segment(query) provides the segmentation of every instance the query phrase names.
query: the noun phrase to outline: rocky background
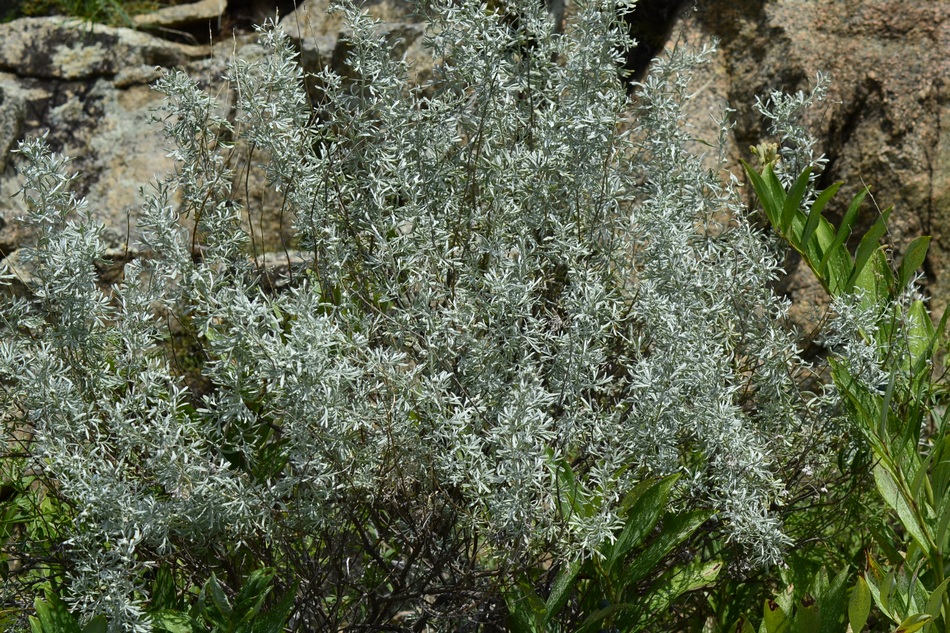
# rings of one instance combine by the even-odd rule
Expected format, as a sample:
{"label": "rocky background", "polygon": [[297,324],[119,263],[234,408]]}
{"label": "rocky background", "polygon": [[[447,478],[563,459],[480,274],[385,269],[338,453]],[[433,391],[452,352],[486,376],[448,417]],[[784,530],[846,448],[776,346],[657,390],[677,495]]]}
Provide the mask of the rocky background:
{"label": "rocky background", "polygon": [[[829,163],[821,183],[846,182],[828,216],[839,218],[851,196],[866,182],[881,208],[893,205],[892,232],[887,239],[897,258],[911,238],[924,233],[935,237],[926,266],[928,288],[938,315],[950,298],[950,3],[912,0],[643,0],[629,22],[641,45],[626,60],[635,78],[649,72],[649,60],[664,48],[718,42],[719,50],[695,81],[697,95],[688,117],[698,136],[713,135],[710,120],[727,103],[735,110],[730,152],[733,172],[739,174],[738,159],[749,157],[748,147],[766,139],[765,123],[752,105],[772,89],[808,90],[819,70],[833,79],[828,99],[810,113],[808,123]],[[84,175],[77,185],[111,231],[116,253],[134,238],[141,187],[172,166],[157,124],[150,121],[162,98],[148,86],[160,75],[157,67],[180,67],[217,92],[229,56],[249,58],[262,54],[247,26],[279,12],[281,24],[298,44],[305,69],[312,72],[328,65],[340,70],[346,53],[339,18],[326,12],[328,0],[304,0],[297,8],[284,0],[231,1],[204,0],[135,18],[138,30],[77,23],[58,17],[20,19],[0,25],[0,235],[0,257],[15,267],[18,248],[29,240],[14,220],[23,210],[12,150],[23,137],[47,133],[53,148],[73,158],[72,168]],[[381,33],[414,63],[414,74],[426,75],[420,25],[413,20],[409,0],[365,0],[364,7],[384,24]],[[252,159],[236,166],[243,192],[246,169],[251,220],[274,251],[283,244],[278,218],[280,203],[267,189]],[[790,257],[782,287],[803,315],[820,294],[796,260]],[[874,220],[874,206],[865,203],[865,227]],[[547,0],[555,15],[564,11],[561,0]]]}
{"label": "rocky background", "polygon": [[[932,307],[939,317],[950,299],[950,8],[950,3],[908,0],[701,0],[695,6],[678,12],[667,45],[695,45],[714,37],[720,48],[700,84],[698,104],[728,103],[735,109],[732,160],[749,159],[749,146],[764,140],[764,122],[753,106],[757,97],[765,97],[771,89],[808,91],[819,71],[830,75],[831,85],[827,99],[810,113],[807,124],[829,162],[819,184],[824,187],[841,180],[845,183],[827,214],[838,221],[853,196],[867,183],[880,210],[893,205],[889,234],[885,239],[898,259],[907,243],[921,233],[934,236],[925,269],[927,290],[932,296]],[[795,257],[786,264],[789,275],[782,285],[801,313],[821,293]],[[877,218],[874,204],[865,203],[858,236]],[[691,118],[700,127],[704,112],[698,107]]]}

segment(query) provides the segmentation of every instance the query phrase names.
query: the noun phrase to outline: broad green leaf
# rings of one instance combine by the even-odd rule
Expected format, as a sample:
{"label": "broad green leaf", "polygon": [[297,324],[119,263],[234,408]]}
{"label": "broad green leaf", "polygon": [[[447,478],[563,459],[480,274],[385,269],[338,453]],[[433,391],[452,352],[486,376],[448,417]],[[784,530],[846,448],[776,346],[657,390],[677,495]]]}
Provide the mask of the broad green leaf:
{"label": "broad green leaf", "polygon": [[823,568],[818,576],[825,581],[816,583],[814,587],[821,624],[820,633],[837,633],[840,629],[839,621],[843,620],[847,610],[846,591],[846,585],[848,577],[848,569],[842,569],[829,583]]}
{"label": "broad green leaf", "polygon": [[870,594],[874,602],[884,614],[890,616],[890,613],[888,607],[888,602],[887,597],[881,594],[880,585],[881,578],[876,578],[872,575],[867,575],[866,580]]}
{"label": "broad green leaf", "polygon": [[866,387],[855,380],[848,370],[845,364],[832,357],[829,361],[831,369],[832,378],[836,386],[845,397],[846,404],[850,407],[853,418],[859,425],[859,430],[864,434],[879,457],[886,459],[887,449],[883,444],[876,427],[884,412],[882,399],[879,395],[870,393]]}
{"label": "broad green leaf", "polygon": [[795,633],[814,633],[820,630],[821,617],[815,600],[810,594],[805,594],[801,600],[794,618],[794,629]]}
{"label": "broad green leaf", "polygon": [[934,344],[938,341],[942,341],[950,315],[950,311],[945,310],[943,315],[935,331],[933,336]]}
{"label": "broad green leaf", "polygon": [[[231,618],[235,627],[239,627],[250,622],[257,617],[266,598],[266,595],[261,595],[250,604],[241,604],[241,610],[235,611]],[[236,622],[234,615],[238,616]]]}
{"label": "broad green leaf", "polygon": [[850,291],[853,287],[858,277],[873,254],[880,248],[879,241],[887,231],[887,227],[886,223],[893,208],[888,207],[880,216],[868,231],[862,238],[855,253],[854,266],[850,277],[845,286],[845,292]]}
{"label": "broad green leaf", "polygon": [[[808,242],[804,244],[802,252],[805,260],[813,272],[817,271],[817,267],[818,263],[823,257],[834,240],[835,231],[833,225],[821,216]],[[815,273],[816,276],[825,288],[826,292],[830,292],[828,285],[828,280],[822,278]],[[847,253],[842,253],[843,257]]]}
{"label": "broad green leaf", "polygon": [[837,192],[843,183],[839,182],[832,184],[819,195],[811,207],[810,213],[817,211],[820,215],[823,211],[824,208]]}
{"label": "broad green leaf", "polygon": [[578,482],[573,471],[568,463],[562,459],[552,465],[556,470],[556,476],[559,492],[560,511],[565,518],[574,515],[587,518],[593,516],[595,510],[582,487]]}
{"label": "broad green leaf", "polygon": [[524,583],[519,583],[518,588],[506,596],[506,600],[510,617],[508,623],[510,630],[514,633],[542,633],[543,629],[538,623],[544,618],[544,604],[534,591]]}
{"label": "broad green leaf", "polygon": [[892,569],[888,571],[881,586],[882,594],[882,598],[886,597],[886,602],[890,607],[890,612],[891,616],[894,620],[899,622],[902,614],[906,612],[906,602],[904,599],[904,595],[900,590],[898,580],[899,578],[897,570]]}
{"label": "broad green leaf", "polygon": [[903,526],[919,545],[924,552],[929,552],[931,540],[927,532],[927,527],[920,524],[906,497],[906,491],[902,491],[893,474],[879,462],[873,469],[874,479],[878,489],[886,503],[896,512]]}
{"label": "broad green leaf", "polygon": [[34,605],[34,609],[37,615],[36,617],[37,625],[35,629],[41,633],[44,631],[50,631],[54,625],[53,622],[53,617],[49,605],[40,598],[36,598]]}
{"label": "broad green leaf", "polygon": [[928,614],[917,614],[909,617],[902,621],[894,633],[912,633],[922,628],[932,620],[931,616]]}
{"label": "broad green leaf", "polygon": [[661,533],[637,556],[620,573],[620,580],[624,586],[630,586],[655,570],[656,566],[678,545],[691,536],[695,530],[714,514],[710,511],[696,511],[666,516],[663,520]]}
{"label": "broad green leaf", "polygon": [[937,519],[935,533],[935,542],[942,543],[947,535],[947,530],[950,525],[950,500],[945,494],[938,498],[941,500],[938,503],[939,513]]}
{"label": "broad green leaf", "polygon": [[936,529],[934,533],[934,542],[943,543],[947,535],[947,528],[950,523],[950,435],[943,434],[934,441],[934,446],[931,452],[933,456],[933,469],[931,479],[935,505],[934,511],[936,515]]}
{"label": "broad green leaf", "polygon": [[65,602],[55,593],[51,591],[46,591],[46,601],[36,598],[34,605],[42,633],[82,633],[78,620],[70,612]]}
{"label": "broad green leaf", "polygon": [[106,617],[103,615],[99,615],[88,622],[83,629],[83,633],[106,633],[108,628]]}
{"label": "broad green leaf", "polygon": [[730,633],[757,633],[753,627],[746,617],[743,615],[731,630]]}
{"label": "broad green leaf", "polygon": [[542,629],[535,628],[534,616],[531,610],[517,600],[518,599],[507,599],[509,616],[507,623],[508,629],[513,633],[541,633]]}
{"label": "broad green leaf", "polygon": [[850,235],[851,229],[856,220],[860,205],[868,192],[866,187],[854,197],[843,218],[834,240],[825,253],[815,272],[819,279],[833,280],[828,275],[838,280],[834,284],[828,283],[829,288],[835,296],[840,293],[847,278],[851,274],[852,260],[845,246],[845,242]]}
{"label": "broad green leaf", "polygon": [[848,614],[850,626],[853,633],[859,633],[863,630],[869,616],[871,607],[871,593],[866,581],[863,576],[858,576],[856,583],[852,590],[848,606]]}
{"label": "broad green leaf", "polygon": [[[765,178],[744,161],[741,161],[743,166],[762,205],[770,224],[774,227],[780,227],[780,220],[781,210],[784,204],[784,197],[777,199],[775,195],[767,184]],[[765,171],[771,171],[768,166]]]}
{"label": "broad green leaf", "polygon": [[655,584],[653,584],[645,597],[645,604],[625,606],[615,624],[622,630],[633,630],[638,618],[642,615],[654,616],[655,614],[666,613],[674,602],[685,593],[709,586],[714,583],[723,566],[722,561],[696,561],[685,566],[674,568],[664,573]]}
{"label": "broad green leaf", "polygon": [[172,609],[179,606],[178,595],[174,577],[171,571],[167,565],[162,565],[157,569],[152,587],[150,598],[150,609],[157,611],[168,609]]}
{"label": "broad green leaf", "polygon": [[235,623],[232,616],[232,623],[237,627],[250,621],[258,615],[271,589],[271,584],[274,574],[274,570],[267,568],[256,570],[249,575],[235,599],[233,610],[238,619]]}
{"label": "broad green leaf", "polygon": [[[892,272],[883,246],[878,246],[871,254],[867,262],[852,280],[852,284],[848,289],[862,291],[860,305],[866,308],[884,305],[890,298],[894,282]],[[881,323],[877,334],[877,342],[881,345],[885,345],[890,341],[892,323],[888,320]]]}
{"label": "broad green leaf", "polygon": [[626,524],[618,537],[606,552],[608,571],[612,570],[618,561],[622,560],[631,549],[640,545],[644,537],[651,532],[666,509],[670,493],[679,475],[673,475],[657,481],[644,492],[632,505],[626,515]]}
{"label": "broad green leaf", "polygon": [[[786,198],[786,192],[781,182],[777,176],[772,165],[767,165],[762,173],[763,178],[772,195],[772,199],[777,203],[778,218],[780,222]],[[781,223],[775,225],[777,228],[781,229]]]}
{"label": "broad green leaf", "polygon": [[850,255],[843,246],[831,251],[831,256],[820,273],[816,273],[817,277],[824,282],[830,296],[840,296],[843,292],[853,267],[853,263]]}
{"label": "broad green leaf", "polygon": [[875,603],[882,612],[896,623],[900,623],[900,615],[897,609],[893,607],[891,599],[895,589],[894,577],[892,572],[885,574],[884,570],[866,552],[866,557],[869,569],[871,573],[865,576],[870,592]]}
{"label": "broad green leaf", "polygon": [[[925,611],[930,595],[919,579],[919,574],[928,564],[926,560],[921,560],[919,565],[912,575],[908,578],[908,570],[905,566],[899,575],[900,579],[898,586],[905,599],[906,608],[903,613],[920,613]],[[908,546],[908,556],[914,559],[913,548]]]}
{"label": "broad green leaf", "polygon": [[205,627],[195,624],[192,619],[188,614],[177,611],[169,610],[165,610],[151,614],[152,621],[155,631],[171,633],[197,633],[197,631],[204,631]]}
{"label": "broad green leaf", "polygon": [[[934,494],[942,498],[950,489],[950,436],[941,432],[940,435],[932,439],[934,445],[930,452],[933,456],[933,469],[932,482],[934,489]],[[939,507],[940,502],[936,503]]]}
{"label": "broad green leaf", "polygon": [[600,631],[603,627],[599,626],[606,618],[611,617],[625,609],[630,609],[632,605],[624,604],[611,604],[600,609],[589,616],[581,623],[577,633],[590,633],[594,631]]}
{"label": "broad green leaf", "polygon": [[775,600],[785,613],[791,616],[794,612],[796,605],[794,597],[794,584],[790,583],[784,591],[780,591],[772,597]]}
{"label": "broad green leaf", "polygon": [[265,568],[256,570],[250,574],[244,582],[236,598],[237,603],[247,600],[253,601],[262,595],[266,595],[270,590],[270,585],[274,576],[274,570],[270,568]]}
{"label": "broad green leaf", "polygon": [[835,183],[820,194],[809,211],[807,220],[803,229],[800,240],[802,252],[806,253],[811,260],[812,268],[820,259],[820,254],[825,245],[820,244],[820,239],[816,239],[819,247],[813,250],[809,248],[811,239],[823,220],[822,211],[830,199],[834,196],[841,184],[842,183]]}
{"label": "broad green leaf", "polygon": [[931,593],[927,601],[925,609],[926,613],[930,615],[934,619],[939,617],[942,606],[942,601],[947,589],[950,578],[947,578]]}
{"label": "broad green leaf", "polygon": [[626,515],[635,502],[645,493],[656,485],[658,479],[646,479],[641,481],[637,484],[625,495],[621,501],[619,510],[621,515]]}
{"label": "broad green leaf", "polygon": [[922,509],[926,508],[926,492],[924,488],[925,483],[929,485],[929,473],[930,463],[933,457],[933,453],[928,454],[921,463],[919,455],[915,453],[912,460],[904,460],[905,466],[908,470],[914,469],[916,472],[907,474],[914,474],[914,478],[910,485],[910,492],[911,496]]}
{"label": "broad green leaf", "polygon": [[557,615],[569,597],[576,584],[576,580],[583,566],[578,561],[570,561],[565,563],[552,584],[551,590],[545,605],[545,611],[544,626],[546,627],[553,617]]}
{"label": "broad green leaf", "polygon": [[282,633],[293,611],[297,590],[297,585],[295,584],[288,589],[284,596],[277,605],[255,619],[251,626],[251,633]]}
{"label": "broad green leaf", "polygon": [[220,584],[213,573],[210,580],[209,580],[210,592],[215,605],[219,612],[226,617],[230,617],[232,610],[230,603]]}
{"label": "broad green leaf", "polygon": [[911,370],[915,375],[929,368],[928,362],[932,357],[933,351],[937,342],[936,332],[927,309],[920,300],[914,302],[908,310],[906,324],[908,331],[908,350],[910,354],[911,366],[906,368]]}
{"label": "broad green leaf", "polygon": [[800,208],[809,184],[809,179],[811,172],[811,168],[809,165],[797,178],[784,201],[782,212],[780,229],[783,236],[789,237],[793,219]]}
{"label": "broad green leaf", "polygon": [[898,284],[895,290],[895,295],[899,295],[908,284],[916,272],[923,264],[927,255],[931,238],[930,236],[922,236],[914,239],[908,247],[900,264],[898,275]]}
{"label": "broad green leaf", "polygon": [[232,609],[230,603],[222,588],[217,580],[216,576],[213,572],[210,578],[205,582],[199,595],[199,605],[206,617],[217,625],[224,626],[231,621]]}
{"label": "broad green leaf", "polygon": [[788,616],[779,604],[774,600],[770,598],[764,601],[763,610],[763,626],[766,633],[785,633],[789,630],[790,624]]}
{"label": "broad green leaf", "polygon": [[[897,379],[897,372],[891,369],[885,390],[878,421],[878,435],[884,440],[890,438],[892,433],[896,435],[900,432],[902,425],[888,422],[897,422],[896,416],[891,415],[891,404],[894,395]],[[893,475],[900,472],[897,465],[900,456],[892,454],[892,442],[886,442],[882,451],[877,445],[873,446],[884,465]]]}

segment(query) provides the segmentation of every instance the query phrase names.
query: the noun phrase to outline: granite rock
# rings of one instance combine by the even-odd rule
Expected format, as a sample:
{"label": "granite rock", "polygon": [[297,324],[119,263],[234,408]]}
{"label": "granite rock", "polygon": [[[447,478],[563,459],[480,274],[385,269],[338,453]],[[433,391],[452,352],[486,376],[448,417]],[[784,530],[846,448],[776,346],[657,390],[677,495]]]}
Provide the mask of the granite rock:
{"label": "granite rock", "polygon": [[224,13],[228,5],[227,0],[198,0],[200,1],[187,4],[168,6],[149,13],[134,16],[133,21],[136,26],[144,28],[158,28],[175,29],[201,23],[220,18]]}
{"label": "granite rock", "polygon": [[[909,240],[923,233],[935,237],[926,266],[928,289],[939,314],[950,299],[950,61],[950,3],[907,0],[699,0],[679,13],[668,46],[718,42],[718,52],[695,80],[698,97],[687,120],[707,140],[716,130],[708,126],[709,116],[727,103],[734,109],[730,153],[732,172],[741,174],[737,159],[750,157],[749,147],[768,139],[766,120],[754,108],[756,97],[765,98],[773,88],[791,92],[809,89],[820,71],[831,77],[829,97],[808,113],[804,124],[818,139],[818,150],[830,159],[819,185],[824,187],[838,181],[845,182],[834,203],[827,208],[827,215],[839,220],[851,198],[864,184],[871,185],[874,201],[866,204],[855,234],[860,235],[875,219],[878,207],[895,206],[887,239],[898,262]],[[789,275],[781,285],[804,316],[812,299],[819,296],[814,281],[794,257],[785,262]]]}

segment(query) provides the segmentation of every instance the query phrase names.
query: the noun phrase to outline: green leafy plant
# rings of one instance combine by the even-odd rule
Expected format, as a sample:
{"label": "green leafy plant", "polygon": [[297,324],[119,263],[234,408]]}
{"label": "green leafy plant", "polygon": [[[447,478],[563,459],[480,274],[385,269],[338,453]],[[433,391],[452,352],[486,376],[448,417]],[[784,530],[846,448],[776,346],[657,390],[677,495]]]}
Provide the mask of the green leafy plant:
{"label": "green leafy plant", "polygon": [[56,495],[55,485],[27,467],[23,449],[28,445],[28,432],[19,424],[9,437],[8,444],[11,450],[0,458],[3,474],[0,484],[0,577],[3,581],[0,594],[4,607],[0,613],[0,626],[25,625],[16,606],[30,599],[29,588],[49,591],[47,574],[61,559],[56,550],[70,527],[73,510]]}
{"label": "green leafy plant", "polygon": [[[668,512],[669,496],[679,476],[674,475],[663,479],[643,481],[629,493],[623,501],[625,526],[614,541],[605,544],[589,560],[564,563],[557,566],[546,600],[541,598],[526,577],[508,596],[510,630],[523,633],[562,630],[583,632],[610,629],[629,631],[647,630],[682,594],[712,585],[723,566],[722,561],[691,561],[685,565],[672,562],[669,557],[714,513],[706,510],[678,513]],[[559,473],[563,495],[562,512],[573,514],[594,513],[596,501],[580,489],[569,466],[562,463]]]}
{"label": "green leafy plant", "polygon": [[[239,592],[231,600],[214,574],[204,584],[190,607],[179,592],[167,571],[160,573],[153,589],[152,614],[153,631],[157,633],[282,633],[293,607],[294,591],[287,591],[282,599],[265,608],[273,586],[274,569],[261,569],[253,572],[245,579]],[[83,626],[56,592],[46,589],[45,599],[37,598],[34,605],[36,615],[28,617],[32,633],[106,633],[108,621],[104,615],[98,615]]]}
{"label": "green leafy plant", "polygon": [[152,620],[157,631],[169,633],[196,633],[210,631],[214,633],[282,633],[294,606],[295,590],[288,590],[281,599],[269,608],[264,607],[272,591],[275,571],[271,569],[259,569],[248,575],[237,594],[231,600],[214,574],[205,582],[190,609],[184,611],[182,601],[176,597],[176,589],[168,573],[164,574],[156,582],[163,582],[164,586],[156,585],[156,592],[166,596],[164,600],[152,600]]}
{"label": "green leafy plant", "polygon": [[950,485],[946,416],[939,413],[946,393],[934,377],[935,355],[944,343],[947,313],[935,328],[923,301],[913,295],[912,280],[927,255],[930,237],[918,237],[910,243],[899,266],[892,270],[885,248],[879,245],[890,210],[884,211],[851,254],[846,245],[867,189],[855,196],[837,230],[821,213],[841,184],[827,188],[807,210],[802,204],[809,181],[809,169],[800,174],[786,193],[770,163],[759,174],[746,164],[746,171],[773,227],[802,257],[847,319],[857,317],[856,328],[883,382],[871,381],[856,354],[831,360],[831,374],[837,389],[843,394],[849,418],[866,441],[874,459],[872,475],[878,493],[902,529],[903,537],[882,525],[872,533],[887,559],[883,566],[868,555],[868,570],[854,585],[849,615],[851,629],[860,632],[867,621],[871,597],[882,613],[897,625],[896,631],[928,629],[936,623],[942,631],[950,602],[945,594],[948,582],[945,566],[950,518]]}
{"label": "green leafy plant", "polygon": [[844,630],[845,612],[848,607],[847,590],[848,570],[843,570],[830,580],[824,570],[820,570],[814,577],[810,586],[803,591],[790,585],[786,590],[764,601],[760,626],[756,629],[747,617],[743,616],[730,630],[734,633],[837,633]]}
{"label": "green leafy plant", "polygon": [[107,633],[107,619],[101,615],[94,618],[83,626],[79,622],[59,596],[51,590],[46,590],[46,600],[37,598],[35,604],[36,616],[29,616],[31,633]]}

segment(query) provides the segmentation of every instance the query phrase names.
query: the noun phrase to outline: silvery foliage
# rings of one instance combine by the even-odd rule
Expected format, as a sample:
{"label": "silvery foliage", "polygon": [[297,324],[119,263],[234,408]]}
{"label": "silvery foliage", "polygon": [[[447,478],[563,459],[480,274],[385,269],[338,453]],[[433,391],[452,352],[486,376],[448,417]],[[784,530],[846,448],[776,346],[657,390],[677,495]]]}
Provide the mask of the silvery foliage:
{"label": "silvery foliage", "polygon": [[[773,90],[767,99],[756,98],[755,108],[766,120],[771,134],[778,140],[778,154],[781,159],[776,166],[776,173],[787,189],[808,166],[813,168],[810,181],[813,185],[829,160],[824,155],[816,152],[816,139],[806,128],[802,120],[809,108],[825,100],[830,86],[830,79],[826,74],[819,72],[809,93],[800,90],[793,94],[788,94],[778,90]],[[807,206],[820,192],[811,191],[805,200]]]}
{"label": "silvery foliage", "polygon": [[[850,375],[860,384],[872,392],[884,393],[892,381],[902,387],[910,383],[914,376],[916,350],[929,345],[930,341],[922,339],[910,326],[914,321],[908,315],[915,302],[927,300],[920,290],[920,274],[909,284],[897,299],[878,304],[868,303],[860,293],[836,297],[832,304],[830,318],[821,340],[822,344],[834,353],[845,365]],[[883,323],[890,324],[893,330],[889,340],[884,341],[881,332]]]}
{"label": "silvery foliage", "polygon": [[[37,231],[37,244],[27,251],[26,262],[32,270],[31,299],[13,299],[4,306],[5,335],[0,342],[0,374],[6,382],[4,404],[12,406],[16,424],[28,424],[33,432],[32,454],[36,469],[47,474],[64,498],[75,504],[74,532],[67,543],[77,562],[69,573],[73,602],[85,614],[107,613],[119,629],[150,631],[133,594],[145,595],[139,574],[151,565],[137,553],[144,542],[158,555],[172,555],[180,538],[200,541],[208,534],[239,533],[257,520],[245,481],[218,455],[206,422],[188,411],[185,394],[156,345],[162,334],[151,305],[165,290],[156,286],[157,279],[140,275],[144,262],[130,263],[127,280],[111,299],[98,289],[95,266],[104,249],[101,225],[92,219],[85,204],[69,193],[70,177],[65,176],[65,159],[50,154],[43,138],[20,145],[30,211],[26,221]],[[170,228],[176,216],[169,208],[154,207],[150,220],[160,230]],[[161,284],[173,280],[169,269]],[[167,263],[156,260],[156,273]]]}
{"label": "silvery foliage", "polygon": [[[262,28],[263,60],[233,62],[227,79],[238,103],[232,120],[186,75],[170,71],[157,87],[168,96],[166,127],[180,168],[150,189],[140,224],[143,257],[126,265],[125,280],[106,295],[96,285],[95,264],[103,251],[101,229],[69,191],[62,158],[49,154],[42,139],[21,145],[31,222],[40,236],[29,257],[36,273],[31,298],[12,300],[4,309],[7,328],[0,350],[6,403],[15,403],[35,430],[34,458],[78,509],[70,543],[70,600],[83,614],[108,613],[113,630],[146,630],[144,571],[183,548],[270,538],[282,520],[316,528],[337,522],[353,499],[411,502],[431,494],[457,499],[465,527],[489,537],[485,560],[552,547],[569,557],[589,556],[619,528],[618,502],[644,476],[685,473],[677,503],[712,506],[751,565],[775,563],[788,541],[770,507],[784,496],[781,467],[808,428],[795,376],[803,368],[792,335],[783,328],[786,305],[769,290],[779,265],[760,233],[749,224],[736,186],[685,149],[689,135],[680,122],[691,71],[705,56],[679,51],[657,64],[630,100],[617,76],[618,54],[626,44],[615,0],[580,2],[562,35],[533,2],[510,2],[515,22],[470,3],[431,2],[428,44],[439,64],[432,85],[414,89],[370,20],[349,9],[352,78],[324,71],[313,82],[323,94],[308,95],[288,40],[274,27]],[[236,138],[254,146],[295,221],[297,241],[313,260],[285,293],[262,292],[228,159]],[[205,347],[212,392],[194,404],[166,350],[167,320],[187,320]],[[584,488],[601,502],[592,516],[562,515],[556,473],[569,461]],[[287,466],[264,478],[251,476],[257,454],[253,429],[273,427]],[[244,428],[243,469],[225,459],[219,445]],[[181,226],[181,214],[197,223],[195,236]]]}
{"label": "silvery foliage", "polygon": [[[885,314],[885,306],[863,302],[860,296],[844,295],[834,299],[831,308],[831,318],[822,338],[822,344],[827,348],[834,351],[845,363],[849,372],[856,381],[873,392],[887,384],[889,377],[880,363],[887,350],[881,349],[878,343],[879,325]],[[896,349],[889,345],[887,349]]]}

